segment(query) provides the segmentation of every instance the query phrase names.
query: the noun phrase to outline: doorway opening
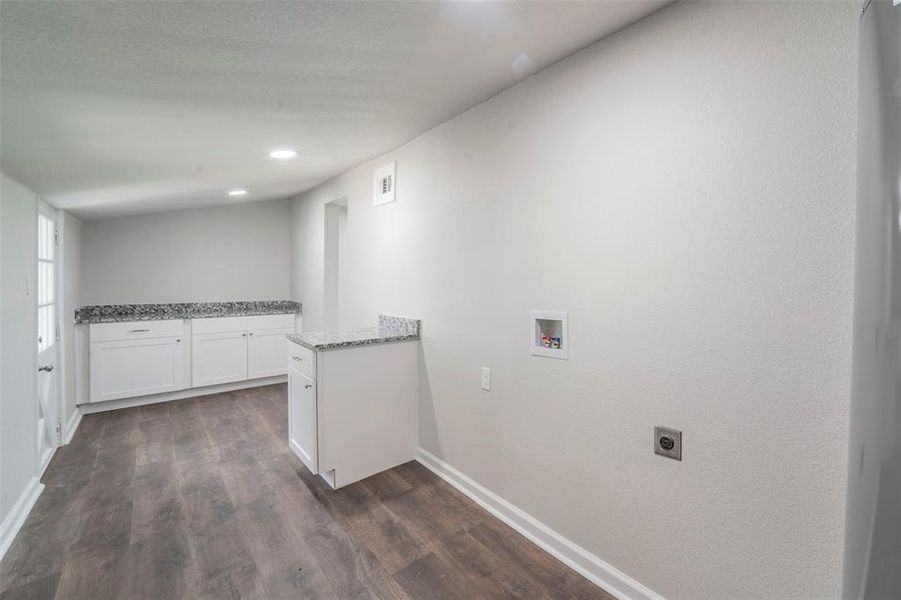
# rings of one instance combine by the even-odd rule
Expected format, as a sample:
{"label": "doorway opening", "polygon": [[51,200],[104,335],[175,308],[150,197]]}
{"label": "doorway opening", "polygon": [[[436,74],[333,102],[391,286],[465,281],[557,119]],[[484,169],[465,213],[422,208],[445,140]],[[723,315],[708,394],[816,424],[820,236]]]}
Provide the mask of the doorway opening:
{"label": "doorway opening", "polygon": [[346,240],[346,233],[348,213],[347,198],[343,198],[325,204],[324,266],[323,309],[324,324],[326,328],[335,329],[339,327],[340,317],[340,299],[341,259],[344,241]]}

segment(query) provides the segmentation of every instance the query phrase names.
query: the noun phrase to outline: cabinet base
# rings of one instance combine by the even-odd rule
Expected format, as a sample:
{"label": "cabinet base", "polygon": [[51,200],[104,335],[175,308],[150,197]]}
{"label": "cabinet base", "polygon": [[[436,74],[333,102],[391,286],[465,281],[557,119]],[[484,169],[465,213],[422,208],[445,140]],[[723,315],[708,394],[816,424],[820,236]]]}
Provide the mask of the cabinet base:
{"label": "cabinet base", "polygon": [[287,376],[281,375],[250,380],[188,389],[158,394],[78,405],[83,415],[164,402],[219,393],[236,390],[275,384],[287,382]]}

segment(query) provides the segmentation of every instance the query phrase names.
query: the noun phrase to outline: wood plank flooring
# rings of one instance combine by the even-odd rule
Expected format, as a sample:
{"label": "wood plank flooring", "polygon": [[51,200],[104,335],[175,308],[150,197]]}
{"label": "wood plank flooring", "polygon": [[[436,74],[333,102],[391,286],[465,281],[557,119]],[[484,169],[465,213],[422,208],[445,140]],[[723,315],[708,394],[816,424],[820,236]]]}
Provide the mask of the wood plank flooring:
{"label": "wood plank flooring", "polygon": [[613,598],[510,529],[415,461],[334,492],[288,450],[286,385],[276,385],[85,416],[72,443],[59,449],[44,477],[46,488],[0,566],[0,595],[3,599],[208,598],[406,598],[435,600],[447,598]]}

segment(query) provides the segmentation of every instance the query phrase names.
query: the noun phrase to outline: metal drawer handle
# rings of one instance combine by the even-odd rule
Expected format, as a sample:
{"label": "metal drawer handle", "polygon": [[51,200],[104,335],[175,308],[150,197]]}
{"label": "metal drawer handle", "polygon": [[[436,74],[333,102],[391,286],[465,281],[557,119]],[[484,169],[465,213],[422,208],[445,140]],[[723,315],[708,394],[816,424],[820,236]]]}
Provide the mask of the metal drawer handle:
{"label": "metal drawer handle", "polygon": [[296,356],[292,356],[292,359],[299,362],[302,362],[303,359],[300,357]]}
{"label": "metal drawer handle", "polygon": [[129,330],[128,333],[137,333],[148,332],[151,330],[149,329],[132,329],[134,330]]}
{"label": "metal drawer handle", "polygon": [[312,388],[312,384],[305,384],[305,389],[309,389]]}

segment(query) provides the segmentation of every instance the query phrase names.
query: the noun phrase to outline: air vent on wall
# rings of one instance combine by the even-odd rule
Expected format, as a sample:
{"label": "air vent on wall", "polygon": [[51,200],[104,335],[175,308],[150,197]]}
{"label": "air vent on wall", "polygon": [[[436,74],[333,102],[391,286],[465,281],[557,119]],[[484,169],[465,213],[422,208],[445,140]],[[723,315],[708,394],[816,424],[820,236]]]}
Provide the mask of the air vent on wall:
{"label": "air vent on wall", "polygon": [[377,206],[395,201],[395,185],[396,181],[395,172],[395,162],[392,162],[374,171],[374,188],[373,205]]}

